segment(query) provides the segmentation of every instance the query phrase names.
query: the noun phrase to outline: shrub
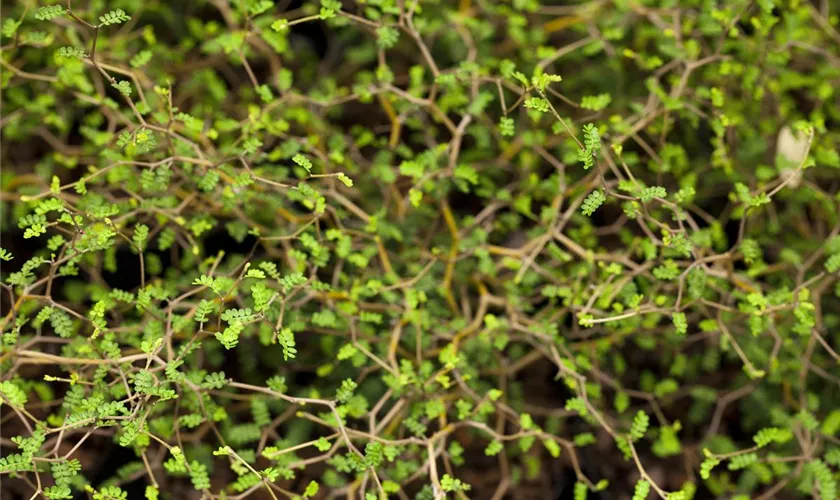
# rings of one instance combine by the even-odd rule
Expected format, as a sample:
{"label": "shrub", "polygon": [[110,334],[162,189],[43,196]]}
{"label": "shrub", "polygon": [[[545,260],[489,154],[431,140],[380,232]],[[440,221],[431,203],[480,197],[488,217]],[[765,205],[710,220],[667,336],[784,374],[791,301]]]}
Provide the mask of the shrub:
{"label": "shrub", "polygon": [[840,460],[839,325],[840,219],[838,215],[840,36],[832,2],[795,0],[600,0],[560,6],[529,0],[356,0],[287,1],[21,0],[6,10],[2,28],[2,161],[3,300],[0,396],[4,437],[0,465],[5,492],[35,498],[271,498],[499,498],[516,490],[521,498],[552,498],[545,485],[579,498],[633,493],[633,499],[835,497]]}

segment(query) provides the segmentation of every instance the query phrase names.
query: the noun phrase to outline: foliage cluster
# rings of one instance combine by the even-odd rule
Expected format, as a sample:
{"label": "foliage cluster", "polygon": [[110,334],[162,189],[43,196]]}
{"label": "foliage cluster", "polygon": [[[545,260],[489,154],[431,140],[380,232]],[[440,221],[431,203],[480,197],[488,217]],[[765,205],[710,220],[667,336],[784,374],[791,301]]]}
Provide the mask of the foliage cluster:
{"label": "foliage cluster", "polygon": [[330,498],[600,498],[836,498],[840,464],[840,95],[840,37],[837,4],[826,0],[593,0],[562,5],[536,0],[20,0],[4,10],[2,25],[2,313],[0,477],[5,494],[47,499]]}

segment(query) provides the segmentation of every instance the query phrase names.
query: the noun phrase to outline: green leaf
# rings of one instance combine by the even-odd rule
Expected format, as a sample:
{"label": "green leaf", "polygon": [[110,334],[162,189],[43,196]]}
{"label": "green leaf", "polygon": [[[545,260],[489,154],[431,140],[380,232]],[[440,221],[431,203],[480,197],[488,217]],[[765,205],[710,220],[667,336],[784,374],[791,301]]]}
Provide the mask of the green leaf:
{"label": "green leaf", "polygon": [[597,94],[599,95],[589,96],[584,96],[581,102],[581,108],[596,111],[602,110],[608,106],[612,100],[612,96],[608,93]]}
{"label": "green leaf", "polygon": [[[821,428],[821,433],[832,437],[837,435],[840,430],[840,409],[835,409],[830,412],[827,417],[823,420]],[[2,250],[0,248],[0,254],[2,254]]]}
{"label": "green leaf", "polygon": [[357,388],[357,384],[351,379],[346,379],[342,381],[340,388],[336,391],[336,398],[340,403],[345,403],[350,400],[353,395],[353,391]]}
{"label": "green leaf", "polygon": [[582,204],[581,209],[582,213],[587,216],[591,216],[606,200],[606,196],[604,194],[602,190],[598,189],[589,194]]}
{"label": "green leaf", "polygon": [[457,165],[454,170],[454,175],[456,179],[461,179],[473,185],[478,184],[479,179],[478,172],[472,166],[464,165]]}
{"label": "green leaf", "polygon": [[730,470],[739,470],[747,467],[757,462],[758,460],[758,456],[755,452],[751,452],[735,456],[729,459],[728,468]]}
{"label": "green leaf", "polygon": [[145,489],[145,500],[159,500],[159,490],[156,486],[148,485]]}
{"label": "green leaf", "polygon": [[131,96],[132,90],[130,83],[125,80],[116,83],[112,83],[112,87],[117,89],[121,94],[127,97]]}
{"label": "green leaf", "polygon": [[441,488],[446,492],[451,492],[468,491],[471,489],[470,485],[462,482],[461,480],[454,478],[448,474],[444,474],[441,478],[440,482],[441,484]]}
{"label": "green leaf", "polygon": [[552,83],[562,82],[562,77],[558,75],[548,74],[540,74],[532,78],[532,82],[535,88],[541,92],[545,91],[546,88]]}
{"label": "green leaf", "polygon": [[585,483],[580,481],[576,481],[574,485],[573,490],[573,496],[574,500],[586,500],[588,496],[588,488]]}
{"label": "green leaf", "polygon": [[527,98],[524,104],[526,108],[545,113],[549,111],[550,107],[549,103],[545,99],[536,97]]}
{"label": "green leaf", "polygon": [[67,12],[64,7],[60,5],[53,5],[51,6],[43,6],[38,9],[34,15],[35,19],[40,20],[50,20],[63,15]]}
{"label": "green leaf", "polygon": [[319,451],[324,452],[328,451],[332,446],[331,443],[322,436],[314,443],[314,445]]}
{"label": "green leaf", "polygon": [[242,147],[242,151],[247,155],[252,155],[258,151],[263,145],[263,142],[256,138],[252,137],[244,140]]}
{"label": "green leaf", "polygon": [[513,136],[515,133],[515,128],[514,119],[506,117],[501,117],[499,124],[499,130],[502,136]]}
{"label": "green leaf", "polygon": [[148,238],[149,232],[149,227],[143,224],[137,224],[135,227],[133,237],[132,235],[132,240],[137,248],[142,252],[144,249]]}
{"label": "green leaf", "polygon": [[282,351],[284,360],[287,361],[296,357],[297,352],[294,334],[290,328],[282,328],[277,337],[277,341],[282,347]]}
{"label": "green leaf", "polygon": [[760,448],[764,447],[774,442],[779,443],[784,443],[793,438],[793,436],[790,430],[773,427],[768,428],[764,428],[760,430],[754,435],[753,439],[757,446]]}
{"label": "green leaf", "polygon": [[64,484],[44,488],[44,495],[48,498],[52,500],[72,499],[73,497],[72,491],[69,486]]}
{"label": "green leaf", "polygon": [[353,183],[352,179],[343,173],[339,173],[338,175],[337,173],[337,178],[347,187],[353,187],[354,183]]}
{"label": "green leaf", "polygon": [[259,86],[256,90],[262,101],[266,103],[273,101],[273,94],[270,87],[265,84]]}
{"label": "green leaf", "polygon": [[720,463],[720,459],[714,456],[709,456],[701,463],[700,470],[700,475],[704,480],[710,478],[711,471],[715,467]]}
{"label": "green leaf", "polygon": [[601,147],[601,140],[599,131],[592,123],[583,125],[584,143],[586,149],[591,151],[595,155],[599,154]]}
{"label": "green leaf", "polygon": [[319,17],[323,20],[330,19],[334,18],[338,12],[342,9],[342,4],[340,0],[321,0],[321,6],[320,13]]}
{"label": "green leaf", "polygon": [[383,446],[381,443],[372,441],[365,446],[365,463],[366,467],[375,469],[379,468],[383,461],[384,457]]}
{"label": "green leaf", "polygon": [[28,400],[27,393],[11,381],[7,380],[0,383],[0,393],[13,407],[22,408],[24,407]]}
{"label": "green leaf", "polygon": [[653,186],[651,187],[647,187],[642,190],[640,194],[640,198],[642,202],[646,203],[656,198],[663,198],[667,197],[667,192],[664,187],[658,186]]}
{"label": "green leaf", "polygon": [[319,484],[313,480],[307,485],[303,494],[304,498],[311,498],[317,495],[319,490]]}
{"label": "green leaf", "polygon": [[383,49],[389,49],[395,46],[398,42],[400,33],[397,29],[389,26],[382,26],[376,30],[378,46]]}
{"label": "green leaf", "polygon": [[265,12],[274,7],[274,2],[270,0],[252,0],[249,2],[248,13],[253,16],[257,16]]}
{"label": "green leaf", "polygon": [[639,410],[634,417],[631,427],[630,434],[631,441],[637,441],[643,438],[649,426],[649,417],[643,410]]}
{"label": "green leaf", "polygon": [[499,454],[503,449],[503,445],[500,441],[494,440],[486,447],[484,452],[486,456],[495,456]]}
{"label": "green leaf", "polygon": [[636,482],[634,489],[632,500],[644,500],[648,497],[650,490],[650,484],[647,480],[641,479]]}
{"label": "green leaf", "polygon": [[301,273],[292,273],[292,274],[284,276],[279,280],[280,285],[283,292],[287,293],[293,289],[304,284],[308,281]]}
{"label": "green leaf", "polygon": [[808,463],[807,468],[813,475],[817,483],[819,490],[819,496],[821,500],[835,500],[837,497],[837,481],[833,472],[822,460],[817,459]]}
{"label": "green leaf", "polygon": [[205,490],[210,488],[210,481],[206,466],[194,459],[190,464],[189,475],[192,483],[195,488],[199,490]]}
{"label": "green leaf", "polygon": [[3,22],[2,27],[2,35],[7,38],[13,38],[21,24],[19,21],[7,17]]}
{"label": "green leaf", "polygon": [[84,49],[78,47],[66,46],[58,49],[57,54],[58,58],[79,59],[84,58],[86,54],[85,53]]}
{"label": "green leaf", "polygon": [[99,17],[101,25],[107,26],[116,24],[120,24],[127,21],[131,19],[122,9],[116,9]]}
{"label": "green leaf", "polygon": [[304,168],[307,172],[311,172],[312,166],[312,162],[307,158],[301,154],[296,154],[292,159],[294,163]]}
{"label": "green leaf", "polygon": [[553,440],[547,439],[543,441],[543,444],[549,452],[552,457],[557,458],[561,455],[561,449],[559,444]]}
{"label": "green leaf", "polygon": [[142,68],[144,66],[151,60],[153,53],[149,50],[144,50],[137,53],[130,61],[131,66],[136,69]]}
{"label": "green leaf", "polygon": [[825,261],[824,266],[827,272],[831,273],[835,273],[840,271],[840,253],[832,255]]}
{"label": "green leaf", "polygon": [[687,332],[688,326],[685,313],[679,312],[675,312],[672,316],[672,320],[676,331],[678,335],[685,335]]}

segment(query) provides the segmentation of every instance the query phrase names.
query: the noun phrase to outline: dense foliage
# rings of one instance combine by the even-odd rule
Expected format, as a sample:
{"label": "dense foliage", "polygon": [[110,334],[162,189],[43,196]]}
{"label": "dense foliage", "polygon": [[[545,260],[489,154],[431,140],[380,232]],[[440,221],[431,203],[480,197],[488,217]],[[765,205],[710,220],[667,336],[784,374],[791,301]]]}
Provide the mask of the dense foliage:
{"label": "dense foliage", "polygon": [[18,0],[2,12],[2,342],[0,391],[3,498],[95,499],[350,498],[376,499],[509,498],[836,498],[840,463],[840,154],[840,41],[838,4],[824,0],[596,0],[578,3],[531,0],[61,0]]}

